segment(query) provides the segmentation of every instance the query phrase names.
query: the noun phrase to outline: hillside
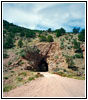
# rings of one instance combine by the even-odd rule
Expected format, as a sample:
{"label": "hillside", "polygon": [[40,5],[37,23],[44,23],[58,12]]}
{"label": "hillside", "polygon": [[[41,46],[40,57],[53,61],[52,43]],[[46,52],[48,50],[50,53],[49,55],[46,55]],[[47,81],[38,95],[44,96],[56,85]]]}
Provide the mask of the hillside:
{"label": "hillside", "polygon": [[49,27],[49,29],[45,31],[39,30],[32,30],[15,25],[6,21],[3,21],[3,49],[4,47],[3,56],[3,80],[4,92],[6,92],[10,90],[33,80],[39,77],[43,77],[43,75],[39,72],[44,72],[48,71],[48,72],[66,77],[80,79],[85,79],[85,37],[84,38],[85,34],[84,28],[80,33],[66,33],[65,29],[63,28],[52,31]]}

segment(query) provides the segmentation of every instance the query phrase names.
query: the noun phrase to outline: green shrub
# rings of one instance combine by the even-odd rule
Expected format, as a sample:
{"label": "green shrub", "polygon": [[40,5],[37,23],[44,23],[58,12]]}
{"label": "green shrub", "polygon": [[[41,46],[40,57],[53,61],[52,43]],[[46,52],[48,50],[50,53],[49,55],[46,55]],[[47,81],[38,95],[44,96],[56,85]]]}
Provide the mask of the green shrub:
{"label": "green shrub", "polygon": [[67,36],[65,36],[65,38],[67,41],[69,37]]}
{"label": "green shrub", "polygon": [[8,54],[4,53],[3,54],[3,58],[8,58]]}
{"label": "green shrub", "polygon": [[7,80],[9,78],[6,76],[3,78]]}
{"label": "green shrub", "polygon": [[62,50],[64,48],[64,44],[63,40],[61,40],[60,47]]}
{"label": "green shrub", "polygon": [[27,75],[26,72],[22,72],[22,73],[17,74],[20,75],[26,76]]}
{"label": "green shrub", "polygon": [[14,42],[12,37],[8,36],[3,43],[3,48],[8,49],[8,48],[12,48],[14,46]]}
{"label": "green shrub", "polygon": [[7,86],[4,86],[3,91],[6,92],[7,92],[13,89],[13,87],[9,85],[5,85]]}
{"label": "green shrub", "polygon": [[77,50],[74,52],[80,52],[81,54],[82,51],[80,47],[80,42],[77,42],[77,40],[74,40],[73,43],[74,46],[72,47]]}
{"label": "green shrub", "polygon": [[56,34],[56,37],[60,37],[61,35],[61,31],[59,29]]}
{"label": "green shrub", "polygon": [[73,37],[74,36],[70,34],[71,40]]}
{"label": "green shrub", "polygon": [[23,44],[22,40],[20,40],[18,41],[18,45],[20,48],[24,45]]}
{"label": "green shrub", "polygon": [[25,35],[24,31],[23,33],[22,31],[20,34],[20,37],[24,37]]}
{"label": "green shrub", "polygon": [[50,27],[47,31],[50,32],[52,31]]}
{"label": "green shrub", "polygon": [[11,73],[14,73],[14,71],[11,71]]}
{"label": "green shrub", "polygon": [[24,79],[20,77],[17,78],[18,81],[22,81]]}
{"label": "green shrub", "polygon": [[47,38],[48,43],[49,42],[53,42],[54,41],[52,36],[50,34]]}
{"label": "green shrub", "polygon": [[79,41],[85,42],[85,29],[84,29],[79,33],[78,37]]}
{"label": "green shrub", "polygon": [[23,57],[27,56],[26,55],[26,53],[24,49],[23,48],[20,52],[20,56]]}
{"label": "green shrub", "polygon": [[3,52],[3,58],[8,58],[9,55],[7,53],[5,49]]}
{"label": "green shrub", "polygon": [[69,49],[70,49],[73,47],[71,46],[66,47]]}
{"label": "green shrub", "polygon": [[58,72],[58,74],[62,76],[64,73],[62,72]]}
{"label": "green shrub", "polygon": [[73,29],[73,33],[79,33],[80,27],[76,28],[75,26]]}
{"label": "green shrub", "polygon": [[13,63],[9,61],[8,64],[9,65],[11,65]]}
{"label": "green shrub", "polygon": [[28,80],[31,81],[36,79],[33,77],[29,77]]}
{"label": "green shrub", "polygon": [[26,38],[35,38],[36,36],[35,32],[34,32],[30,30],[29,32],[25,33]]}
{"label": "green shrub", "polygon": [[40,50],[36,47],[38,46],[32,45],[34,46],[29,46],[26,48],[25,49],[26,53],[33,53],[36,54],[34,53],[39,54]]}
{"label": "green shrub", "polygon": [[83,53],[78,53],[80,54],[76,54],[72,57],[77,58],[83,58]]}
{"label": "green shrub", "polygon": [[57,59],[60,57],[56,56],[54,57]]}
{"label": "green shrub", "polygon": [[40,38],[40,42],[46,42],[47,40],[48,39],[44,36],[40,36],[39,40]]}
{"label": "green shrub", "polygon": [[73,57],[69,56],[64,56],[66,57],[66,61],[68,64],[68,68],[69,66],[72,67],[74,66]]}
{"label": "green shrub", "polygon": [[31,46],[28,46],[24,48],[19,52],[21,54],[19,55],[25,58],[27,54],[39,54],[40,50],[36,47],[38,46],[33,46],[35,45]]}

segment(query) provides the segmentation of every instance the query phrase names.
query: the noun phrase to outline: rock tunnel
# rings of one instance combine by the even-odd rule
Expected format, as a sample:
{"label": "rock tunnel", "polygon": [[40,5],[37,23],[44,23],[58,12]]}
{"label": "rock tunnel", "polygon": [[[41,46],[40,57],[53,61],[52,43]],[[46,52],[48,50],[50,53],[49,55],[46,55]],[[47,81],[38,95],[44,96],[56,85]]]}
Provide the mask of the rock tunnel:
{"label": "rock tunnel", "polygon": [[47,72],[48,70],[48,64],[44,58],[43,58],[40,62],[38,66],[39,70],[39,71],[43,72]]}

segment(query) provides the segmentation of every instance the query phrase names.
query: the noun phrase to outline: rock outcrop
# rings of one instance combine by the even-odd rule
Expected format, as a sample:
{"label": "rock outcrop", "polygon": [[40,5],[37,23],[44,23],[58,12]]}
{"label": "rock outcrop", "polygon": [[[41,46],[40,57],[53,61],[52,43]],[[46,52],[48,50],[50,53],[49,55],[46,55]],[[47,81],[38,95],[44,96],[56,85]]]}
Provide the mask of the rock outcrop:
{"label": "rock outcrop", "polygon": [[40,50],[42,55],[43,55],[43,58],[44,56],[47,63],[48,63],[48,67],[49,71],[50,71],[57,67],[67,67],[68,66],[65,59],[62,55],[62,51],[60,50],[59,43],[51,42],[53,43],[41,43],[37,44],[37,46]]}
{"label": "rock outcrop", "polygon": [[[30,53],[26,54],[26,59],[21,58],[23,59],[20,60],[24,62],[25,63],[21,65],[21,69],[23,66],[24,69],[31,70],[29,69],[39,70],[39,67],[38,66],[43,59],[48,65],[48,71],[51,71],[57,67],[68,67],[68,66],[64,57],[63,55],[62,57],[62,52],[59,46],[59,43],[55,42],[50,43],[44,42],[45,43],[42,42],[40,43],[36,43],[35,46],[41,51],[38,53]],[[15,63],[17,63],[20,61],[18,60],[19,61]]]}

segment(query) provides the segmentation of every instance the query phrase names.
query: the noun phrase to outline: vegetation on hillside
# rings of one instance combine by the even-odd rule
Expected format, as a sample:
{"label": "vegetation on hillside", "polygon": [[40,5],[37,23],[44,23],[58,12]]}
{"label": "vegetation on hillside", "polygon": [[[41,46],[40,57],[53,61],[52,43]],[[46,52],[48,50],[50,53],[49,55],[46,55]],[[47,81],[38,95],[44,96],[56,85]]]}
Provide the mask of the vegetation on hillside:
{"label": "vegetation on hillside", "polygon": [[[57,65],[55,69],[53,69],[53,72],[62,76],[63,76],[80,79],[85,79],[85,71],[83,51],[81,47],[82,44],[85,44],[85,29],[82,29],[82,30],[78,27],[76,28],[75,26],[72,30],[72,32],[65,32],[67,31],[63,28],[61,28],[54,30],[53,31],[50,27],[46,30],[33,30],[18,26],[3,20],[3,54],[4,62],[3,66],[4,72],[3,76],[4,82],[3,91],[6,92],[7,92],[12,89],[25,83],[35,79],[43,75],[41,75],[33,70],[26,70],[23,68],[21,67],[29,66],[30,63],[34,64],[33,63],[33,61],[29,61],[29,58],[26,57],[29,56],[29,55],[38,57],[37,61],[38,60],[41,58],[39,58],[40,52],[40,51],[35,44],[38,43],[42,44],[42,42],[47,42],[46,44],[51,43],[49,44],[54,44],[51,42],[56,42],[60,44],[58,45],[60,48],[62,56],[65,58],[66,63],[68,66],[68,68],[61,68]],[[55,59],[59,59],[60,57],[58,54],[56,57],[55,55]],[[61,62],[57,62],[58,64]]]}

